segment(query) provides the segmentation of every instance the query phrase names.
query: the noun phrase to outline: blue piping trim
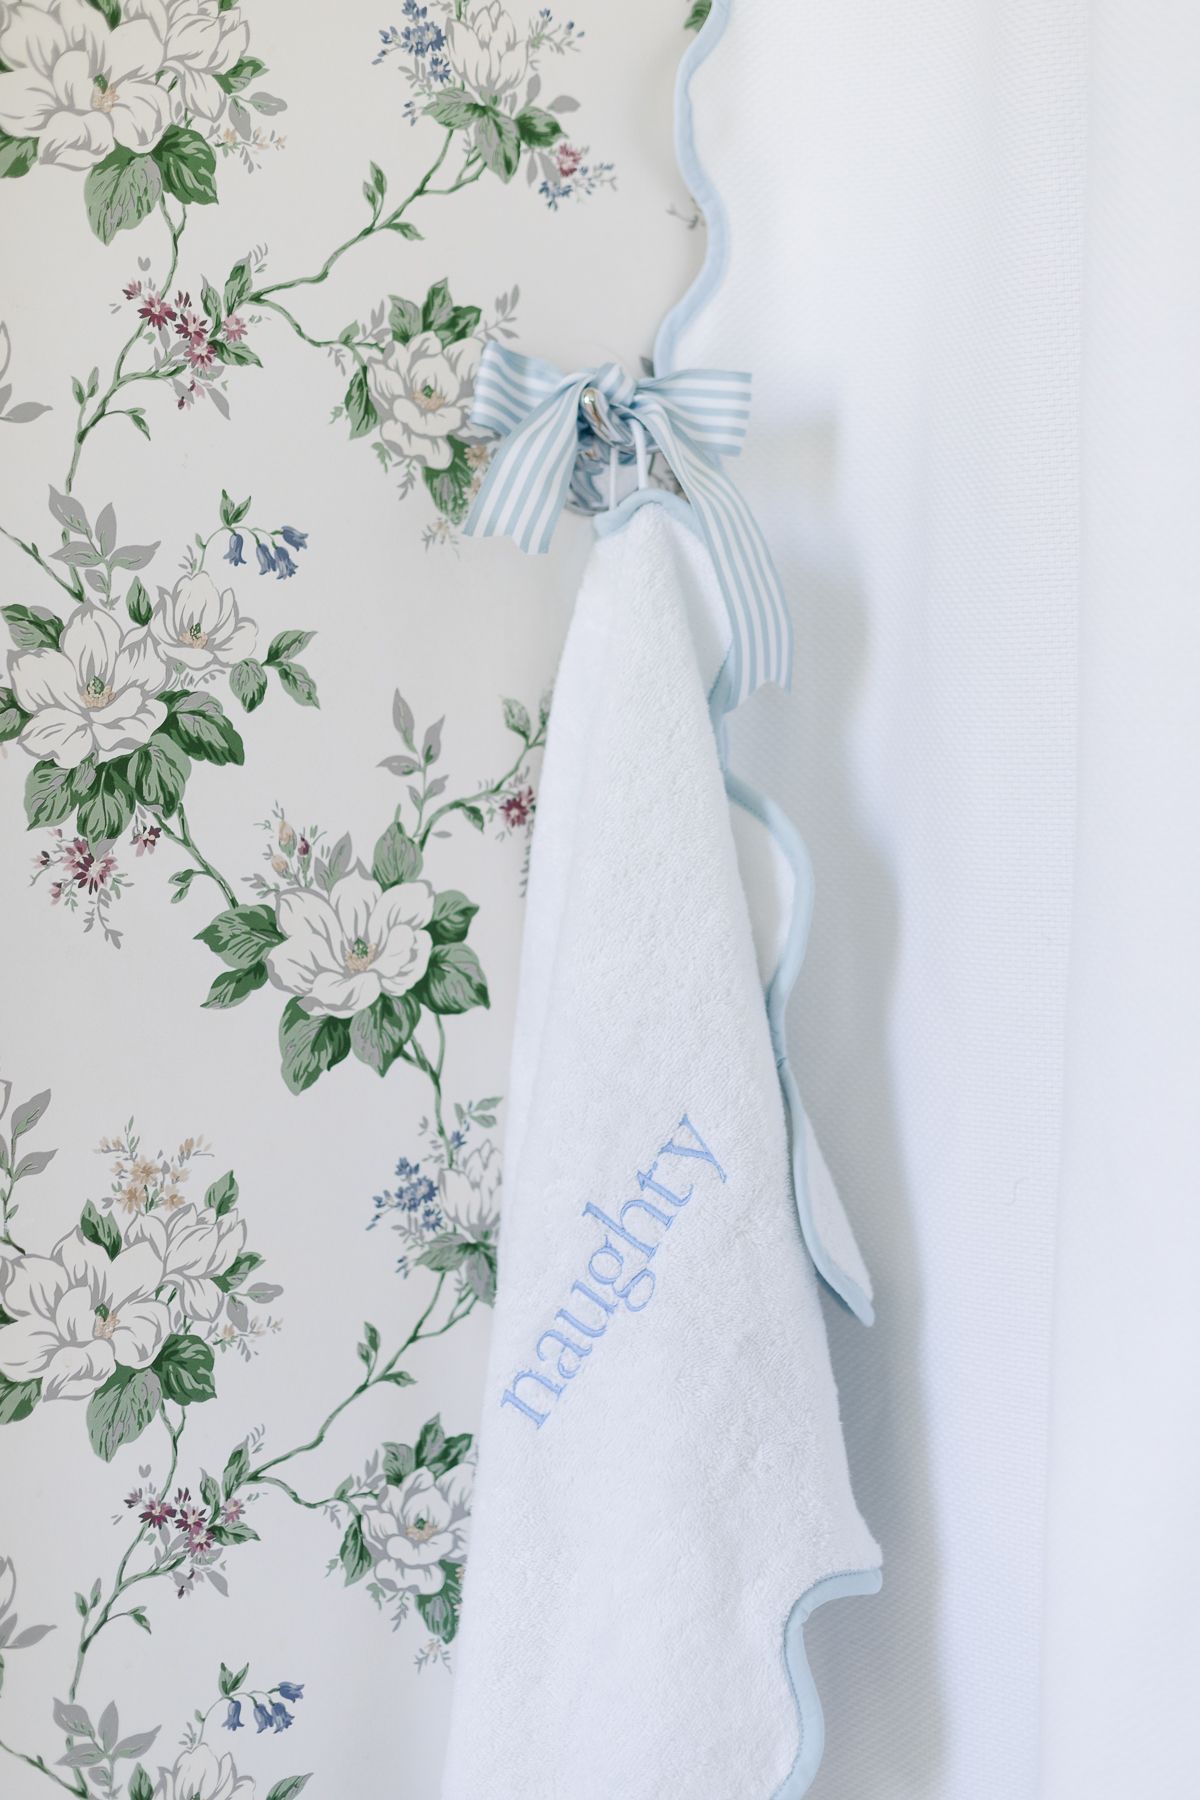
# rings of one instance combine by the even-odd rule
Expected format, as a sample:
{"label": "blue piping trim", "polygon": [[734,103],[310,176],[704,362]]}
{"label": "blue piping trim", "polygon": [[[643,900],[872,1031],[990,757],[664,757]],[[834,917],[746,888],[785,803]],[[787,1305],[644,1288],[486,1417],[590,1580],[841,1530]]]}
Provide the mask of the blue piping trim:
{"label": "blue piping trim", "polygon": [[[777,967],[765,994],[772,1043],[785,1103],[791,1151],[794,1197],[803,1235],[814,1265],[829,1289],[865,1326],[874,1324],[873,1302],[859,1284],[839,1265],[819,1234],[811,1207],[802,1101],[788,1055],[786,1027],[787,1004],[803,964],[811,920],[815,884],[808,850],[789,818],[769,797],[754,789],[725,768],[725,785],[729,798],[765,825],[793,872],[794,902],[785,943]],[[723,750],[723,730],[718,742]]]}
{"label": "blue piping trim", "polygon": [[712,0],[711,13],[683,56],[678,70],[675,93],[675,147],[678,166],[705,218],[707,231],[706,255],[698,276],[678,303],[663,318],[656,338],[653,355],[655,375],[664,375],[675,371],[679,336],[719,288],[727,269],[729,254],[728,220],[720,196],[701,164],[695,142],[694,117],[690,88],[694,74],[716,47],[729,22],[732,0]]}
{"label": "blue piping trim", "polygon": [[[796,829],[774,802],[729,771],[726,719],[732,705],[731,669],[728,655],[715,680],[709,698],[710,715],[728,797],[763,822],[788,862],[794,878],[794,905],[783,953],[766,990],[765,1001],[790,1138],[794,1197],[802,1233],[816,1269],[833,1293],[867,1326],[875,1320],[871,1302],[858,1284],[841,1269],[818,1237],[810,1203],[802,1103],[786,1050],[785,1008],[803,962],[811,917],[814,885],[810,857]],[[702,270],[681,300],[663,319],[654,346],[655,374],[673,372],[680,334],[719,288],[728,264],[728,220],[718,194],[698,160],[690,86],[692,76],[716,46],[729,21],[732,0],[713,0],[710,16],[684,56],[677,76],[675,138],[678,165],[707,221],[708,241]],[[814,1583],[792,1607],[784,1629],[783,1652],[799,1723],[799,1745],[793,1767],[771,1800],[803,1800],[819,1770],[825,1747],[824,1712],[806,1652],[805,1629],[814,1610],[834,1599],[878,1594],[883,1582],[880,1568],[838,1573]],[[659,504],[700,536],[697,523],[688,504],[665,490],[643,489],[631,493],[616,508],[593,519],[599,536],[621,531],[643,504]]]}
{"label": "blue piping trim", "polygon": [[816,1775],[824,1754],[825,1732],[823,1709],[807,1655],[804,1629],[815,1610],[833,1599],[878,1594],[882,1585],[882,1572],[877,1568],[835,1574],[815,1583],[794,1605],[785,1627],[784,1655],[800,1721],[801,1735],[796,1761],[772,1800],[802,1800]]}

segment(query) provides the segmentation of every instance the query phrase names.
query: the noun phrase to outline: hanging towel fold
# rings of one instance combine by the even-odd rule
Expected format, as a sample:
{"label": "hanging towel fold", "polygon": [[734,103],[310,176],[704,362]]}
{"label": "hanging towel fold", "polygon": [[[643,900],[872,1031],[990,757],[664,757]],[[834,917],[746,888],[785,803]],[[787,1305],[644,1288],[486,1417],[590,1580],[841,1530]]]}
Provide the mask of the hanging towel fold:
{"label": "hanging towel fold", "polygon": [[813,1262],[868,1317],[866,1275],[793,1090],[786,1095],[763,985],[787,996],[807,902],[802,861],[743,797],[734,807],[742,857],[770,876],[753,886],[779,903],[753,929],[706,692],[728,649],[727,615],[706,551],[673,503],[628,504],[593,551],[557,681],[533,852],[512,1074],[500,1271],[443,1800],[799,1800],[820,1760],[822,1723],[801,1643],[804,1618],[826,1597],[876,1590],[880,1555],[852,1499]]}

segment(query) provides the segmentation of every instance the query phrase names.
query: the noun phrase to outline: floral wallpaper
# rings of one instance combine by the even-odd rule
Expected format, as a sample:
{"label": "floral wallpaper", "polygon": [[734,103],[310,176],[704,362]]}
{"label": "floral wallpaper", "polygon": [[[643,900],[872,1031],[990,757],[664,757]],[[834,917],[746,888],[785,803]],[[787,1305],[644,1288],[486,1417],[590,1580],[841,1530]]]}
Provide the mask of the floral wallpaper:
{"label": "floral wallpaper", "polygon": [[616,356],[635,367],[699,261],[697,218],[671,159],[671,87],[690,20],[613,0],[574,16],[492,0],[401,0],[390,20],[360,0],[331,11],[270,0],[0,0],[0,188],[7,270],[0,296],[0,917],[0,1447],[0,1793],[21,1800],[58,1791],[141,1800],[287,1800],[295,1794],[436,1796],[470,1528],[477,1395],[495,1286],[505,1077],[526,870],[555,663],[589,529],[569,519],[545,560],[460,535],[491,448],[469,424],[474,369],[491,337],[576,365]]}

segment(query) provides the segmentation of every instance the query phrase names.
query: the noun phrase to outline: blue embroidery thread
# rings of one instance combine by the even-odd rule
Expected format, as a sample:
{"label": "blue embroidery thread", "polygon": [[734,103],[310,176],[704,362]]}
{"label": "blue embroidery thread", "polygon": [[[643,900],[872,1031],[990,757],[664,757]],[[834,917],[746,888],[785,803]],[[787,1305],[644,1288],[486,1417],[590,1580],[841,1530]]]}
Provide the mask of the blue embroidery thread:
{"label": "blue embroidery thread", "polygon": [[[580,1216],[597,1220],[605,1230],[604,1242],[588,1256],[586,1271],[589,1281],[575,1280],[567,1298],[578,1294],[596,1309],[590,1320],[578,1317],[578,1309],[558,1308],[553,1318],[586,1342],[578,1342],[555,1324],[547,1327],[536,1340],[535,1355],[540,1363],[552,1362],[559,1381],[537,1368],[522,1369],[513,1376],[500,1401],[500,1407],[510,1406],[540,1429],[569,1383],[574,1380],[622,1305],[627,1313],[638,1314],[647,1308],[656,1290],[656,1277],[650,1266],[681,1210],[694,1196],[694,1183],[681,1194],[655,1178],[660,1160],[670,1155],[709,1163],[723,1185],[728,1176],[685,1112],[673,1131],[687,1130],[698,1148],[675,1142],[674,1134],[660,1147],[648,1170],[636,1173],[641,1196],[649,1190],[676,1210],[669,1213],[643,1196],[624,1201],[616,1219],[589,1200]],[[625,1275],[628,1249],[645,1260],[619,1287],[617,1283]],[[532,1399],[522,1398],[518,1390],[522,1383],[534,1383]],[[625,1223],[635,1209],[647,1219],[635,1218],[636,1232]],[[657,1225],[663,1231],[648,1242],[637,1231],[650,1236]],[[557,1356],[542,1349],[547,1344],[559,1346]],[[574,1366],[564,1364],[567,1357],[574,1358]],[[608,1300],[597,1289],[608,1289]],[[532,1403],[541,1400],[545,1410]]]}

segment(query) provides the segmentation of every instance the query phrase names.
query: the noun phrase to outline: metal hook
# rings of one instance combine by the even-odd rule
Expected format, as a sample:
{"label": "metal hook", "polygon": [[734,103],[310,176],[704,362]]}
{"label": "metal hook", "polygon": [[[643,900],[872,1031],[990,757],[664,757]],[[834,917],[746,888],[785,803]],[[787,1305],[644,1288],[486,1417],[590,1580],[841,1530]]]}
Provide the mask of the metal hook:
{"label": "metal hook", "polygon": [[583,389],[580,398],[580,408],[597,438],[610,445],[619,445],[622,441],[615,431],[603,396],[597,387],[590,385]]}

